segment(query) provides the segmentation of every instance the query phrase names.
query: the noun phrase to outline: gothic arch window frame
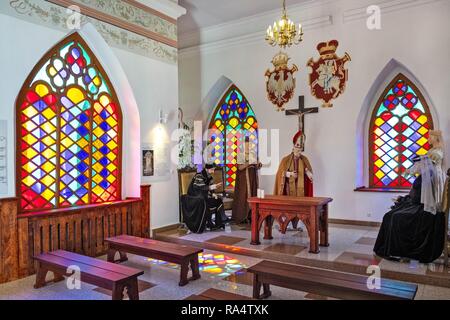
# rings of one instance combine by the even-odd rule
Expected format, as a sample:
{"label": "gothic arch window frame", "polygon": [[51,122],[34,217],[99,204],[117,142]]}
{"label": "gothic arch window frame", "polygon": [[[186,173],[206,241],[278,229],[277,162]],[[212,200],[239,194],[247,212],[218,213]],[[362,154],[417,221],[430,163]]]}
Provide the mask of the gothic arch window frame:
{"label": "gothic arch window frame", "polygon": [[[226,104],[226,100],[230,94],[234,91],[238,92],[242,97],[242,101],[245,101],[249,109],[252,113],[256,127],[254,127],[256,136],[255,138],[256,144],[255,142],[254,148],[256,148],[256,155],[258,152],[259,128],[258,120],[255,113],[249,101],[240,89],[233,83],[231,83],[222,94],[220,100],[216,104],[211,115],[208,127],[209,130],[213,129],[214,124],[222,106]],[[226,125],[223,131],[219,130],[223,135],[223,163],[220,164],[225,168],[225,176],[226,188],[234,188],[233,184],[228,182],[228,177],[229,175],[227,167],[227,142]],[[244,119],[241,119],[239,125],[243,126],[246,122],[249,116],[248,112]],[[212,136],[208,135],[208,143],[211,143],[211,137]],[[237,163],[234,167],[237,169]],[[233,178],[233,183],[235,180]]]}
{"label": "gothic arch window frame", "polygon": [[[429,126],[428,130],[422,137],[428,137],[428,131],[433,129],[434,127],[433,113],[426,98],[418,87],[410,78],[400,71],[396,73],[392,80],[385,87],[377,99],[376,104],[372,106],[372,112],[367,126],[368,138],[368,169],[369,189],[382,189],[387,190],[391,189],[406,190],[410,188],[410,185],[382,186],[376,185],[374,181],[375,174],[374,170],[375,162],[374,155],[375,135],[374,131],[375,121],[376,120],[378,111],[385,100],[388,94],[400,80],[404,80],[405,84],[412,89],[412,90],[416,95],[424,110],[424,114],[427,118],[427,122]],[[400,151],[400,155],[403,155],[404,151]],[[400,133],[401,136],[405,130],[402,130]]]}
{"label": "gothic arch window frame", "polygon": [[[107,73],[93,51],[83,38],[78,32],[74,32],[64,38],[49,49],[37,62],[25,80],[18,94],[15,103],[16,129],[16,195],[19,200],[19,212],[30,213],[51,210],[64,210],[70,208],[87,206],[93,204],[97,204],[120,201],[122,197],[122,170],[123,128],[123,117],[121,105],[113,85]],[[95,66],[106,86],[110,91],[106,93],[111,96],[111,101],[115,106],[115,114],[117,118],[117,163],[115,181],[117,181],[116,196],[115,200],[92,203],[92,174],[90,174],[89,181],[91,188],[88,189],[89,199],[88,203],[61,206],[59,202],[60,192],[60,186],[56,186],[55,195],[55,206],[48,208],[44,208],[24,209],[21,204],[23,195],[21,190],[22,180],[22,151],[21,144],[23,140],[20,133],[22,126],[21,118],[22,106],[26,100],[26,94],[39,83],[54,87],[53,83],[40,80],[32,81],[37,77],[40,70],[44,68],[49,61],[60,52],[61,48],[72,47],[72,42],[79,43],[88,54],[92,62],[87,66]],[[57,120],[56,134],[57,138],[55,143],[56,147],[56,175],[55,184],[59,184],[61,180],[61,174],[60,170],[61,162],[61,143],[60,139],[61,135],[61,120],[60,116],[62,107],[59,99],[63,92],[66,92],[75,85],[67,85],[65,83],[57,93],[58,99],[54,107],[58,109],[56,113]],[[89,134],[91,139],[89,143],[90,148],[89,159],[90,164],[92,165],[92,153],[93,155],[92,142],[93,130],[92,125],[93,121],[92,111],[89,120],[90,127]],[[93,110],[95,101],[87,97],[91,103],[90,110]],[[86,169],[92,172],[92,168]],[[84,93],[89,93],[86,89]]]}

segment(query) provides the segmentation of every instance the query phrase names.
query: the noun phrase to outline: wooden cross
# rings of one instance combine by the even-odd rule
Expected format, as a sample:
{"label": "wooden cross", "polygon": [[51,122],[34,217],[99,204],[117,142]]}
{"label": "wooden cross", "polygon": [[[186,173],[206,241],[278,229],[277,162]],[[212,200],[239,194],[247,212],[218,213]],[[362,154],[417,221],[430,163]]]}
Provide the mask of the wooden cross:
{"label": "wooden cross", "polygon": [[319,108],[318,107],[312,108],[305,108],[304,97],[305,96],[299,96],[299,105],[298,109],[285,110],[285,114],[288,116],[293,115],[298,116],[299,126],[299,130],[301,130],[305,135],[305,114],[317,113],[319,112]]}

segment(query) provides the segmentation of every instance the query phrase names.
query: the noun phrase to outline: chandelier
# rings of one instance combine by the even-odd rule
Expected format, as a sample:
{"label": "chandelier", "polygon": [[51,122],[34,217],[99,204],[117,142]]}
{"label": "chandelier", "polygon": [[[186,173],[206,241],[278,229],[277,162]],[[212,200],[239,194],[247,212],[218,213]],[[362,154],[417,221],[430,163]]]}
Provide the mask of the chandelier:
{"label": "chandelier", "polygon": [[269,26],[266,33],[266,41],[272,46],[279,46],[282,48],[290,47],[294,44],[296,45],[300,43],[303,39],[303,33],[301,24],[298,25],[298,31],[296,26],[287,16],[285,0],[283,0],[283,5],[282,18],[274,23],[273,26]]}

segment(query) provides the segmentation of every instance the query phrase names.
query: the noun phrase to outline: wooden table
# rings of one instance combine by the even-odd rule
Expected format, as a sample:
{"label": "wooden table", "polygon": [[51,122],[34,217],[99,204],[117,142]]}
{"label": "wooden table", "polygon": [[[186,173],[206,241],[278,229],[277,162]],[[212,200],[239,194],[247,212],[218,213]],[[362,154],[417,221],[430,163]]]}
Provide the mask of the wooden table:
{"label": "wooden table", "polygon": [[[203,249],[177,244],[126,235],[121,235],[119,236],[105,239],[105,242],[108,243],[109,248],[107,254],[107,260],[110,262],[122,262],[127,260],[127,253],[128,253],[178,264],[181,266],[180,280],[179,286],[185,286],[191,280],[195,280],[200,278],[198,255],[203,252]],[[192,277],[188,279],[189,265],[190,265],[192,272]],[[118,251],[120,258],[119,260],[115,260],[115,256]]]}
{"label": "wooden table", "polygon": [[265,221],[264,234],[264,239],[269,240],[273,239],[272,234],[272,228],[274,220],[278,222],[281,233],[285,234],[288,226],[291,221],[295,227],[299,221],[302,221],[306,227],[310,240],[310,253],[320,253],[319,246],[329,247],[328,236],[328,204],[334,199],[323,197],[305,197],[275,196],[269,195],[264,198],[251,197],[248,201],[252,209],[251,230],[251,245],[260,245],[259,236],[259,231]]}

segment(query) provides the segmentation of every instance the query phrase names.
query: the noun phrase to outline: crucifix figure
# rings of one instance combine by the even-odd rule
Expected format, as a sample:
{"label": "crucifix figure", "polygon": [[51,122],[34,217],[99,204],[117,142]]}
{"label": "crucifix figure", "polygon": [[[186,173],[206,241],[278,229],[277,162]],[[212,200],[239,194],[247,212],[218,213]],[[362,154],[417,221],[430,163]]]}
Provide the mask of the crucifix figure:
{"label": "crucifix figure", "polygon": [[299,131],[303,131],[303,135],[305,132],[305,114],[317,113],[319,112],[319,108],[318,107],[312,108],[306,108],[305,105],[304,100],[304,96],[299,96],[299,105],[298,109],[296,109],[286,110],[285,113],[287,116],[294,115],[298,116],[299,126]]}

